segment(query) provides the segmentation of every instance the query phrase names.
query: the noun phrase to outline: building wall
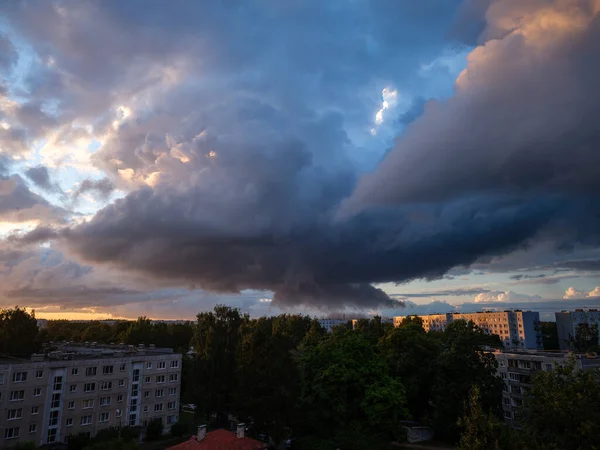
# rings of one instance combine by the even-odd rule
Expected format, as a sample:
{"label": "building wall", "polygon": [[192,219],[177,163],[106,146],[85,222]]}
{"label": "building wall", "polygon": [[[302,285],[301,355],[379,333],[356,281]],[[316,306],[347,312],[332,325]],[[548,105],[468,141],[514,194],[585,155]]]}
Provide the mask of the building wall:
{"label": "building wall", "polygon": [[[85,432],[95,435],[99,430],[110,427],[128,425],[131,412],[132,384],[138,384],[138,393],[134,425],[141,425],[153,418],[161,418],[165,427],[178,420],[181,377],[181,355],[173,353],[167,354],[155,354],[138,352],[134,355],[121,357],[101,357],[88,359],[50,360],[16,363],[0,362],[0,448],[9,448],[19,441],[33,441],[39,445],[47,443],[49,438],[57,442],[64,442],[69,435]],[[19,438],[5,439],[6,429],[19,428]],[[24,391],[23,399],[10,401],[12,391]],[[27,372],[26,381],[13,381],[13,374]],[[21,409],[20,418],[9,420],[10,410]],[[133,372],[134,368],[140,368],[139,382],[133,383]],[[147,398],[142,395],[144,391],[151,392]],[[41,377],[35,377],[41,371]],[[84,388],[88,384],[87,393]]]}
{"label": "building wall", "polygon": [[[559,342],[559,348],[562,350],[567,350],[572,348],[571,342],[571,338],[575,337],[578,326],[584,324],[591,326],[600,322],[600,311],[594,309],[590,310],[579,310],[567,312],[564,311],[555,313],[556,322]],[[599,345],[600,343],[600,335],[599,337]]]}

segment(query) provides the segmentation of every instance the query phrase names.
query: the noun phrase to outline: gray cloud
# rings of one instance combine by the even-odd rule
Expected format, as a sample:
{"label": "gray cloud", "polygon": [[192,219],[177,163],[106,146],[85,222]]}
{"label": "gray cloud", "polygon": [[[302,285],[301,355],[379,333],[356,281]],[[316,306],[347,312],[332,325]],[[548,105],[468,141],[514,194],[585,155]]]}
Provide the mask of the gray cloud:
{"label": "gray cloud", "polygon": [[60,191],[60,187],[56,184],[52,182],[48,169],[44,166],[39,166],[30,168],[25,171],[25,175],[35,184],[41,188],[47,191],[52,191],[56,192]]}
{"label": "gray cloud", "polygon": [[20,176],[16,175],[9,176],[0,176],[0,218],[5,221],[10,222],[22,222],[34,220],[38,220],[45,223],[62,223],[67,211],[52,205],[42,197],[30,191],[26,184]]}
{"label": "gray cloud", "polygon": [[86,179],[81,182],[76,190],[72,193],[72,198],[76,200],[84,193],[90,192],[99,196],[102,200],[107,200],[116,188],[114,184],[109,178],[103,178],[99,180]]}
{"label": "gray cloud", "polygon": [[481,293],[492,292],[488,289],[478,288],[474,288],[462,289],[451,289],[432,291],[416,293],[403,293],[393,294],[392,297],[405,298],[425,298],[429,297],[452,296],[473,296]]}

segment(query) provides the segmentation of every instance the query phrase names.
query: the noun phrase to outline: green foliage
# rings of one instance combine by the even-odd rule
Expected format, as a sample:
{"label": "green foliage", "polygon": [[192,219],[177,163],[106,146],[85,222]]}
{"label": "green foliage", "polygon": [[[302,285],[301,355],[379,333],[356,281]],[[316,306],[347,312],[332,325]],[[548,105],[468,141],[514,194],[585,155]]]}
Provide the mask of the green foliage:
{"label": "green foliage", "polygon": [[495,376],[497,365],[494,355],[481,349],[483,345],[495,344],[493,337],[500,343],[498,337],[487,335],[473,323],[457,320],[448,325],[442,339],[442,350],[437,359],[435,365],[436,378],[432,388],[433,423],[436,436],[444,438],[450,442],[458,441],[459,433],[457,422],[462,413],[463,400],[468,398],[469,392],[474,385],[480,388],[482,405],[485,410],[490,410],[499,417],[501,410],[502,380]]}
{"label": "green foliage", "polygon": [[300,358],[300,371],[302,378],[302,402],[309,428],[321,436],[329,436],[332,431],[351,427],[356,430],[368,432],[383,432],[392,438],[398,426],[398,420],[407,416],[404,390],[400,381],[391,377],[388,372],[385,362],[365,335],[354,331],[335,334],[314,346],[306,346],[301,349]]}
{"label": "green foliage", "polygon": [[458,420],[458,425],[463,431],[461,435],[457,450],[508,450],[512,449],[516,450],[522,448],[516,434],[508,426],[503,424],[497,416],[483,409],[481,401],[481,392],[479,387],[474,385],[469,394],[468,402],[465,402],[464,409],[464,416]]}
{"label": "green foliage", "polygon": [[38,334],[38,329],[34,311],[28,313],[25,308],[16,307],[12,309],[0,309],[0,353],[16,357],[26,358],[40,349],[41,345]]}
{"label": "green foliage", "polygon": [[67,444],[67,450],[81,450],[89,444],[90,444],[90,439],[87,433],[80,433],[69,436]]}
{"label": "green foliage", "polygon": [[584,323],[577,325],[576,333],[574,337],[571,337],[571,345],[576,351],[583,352],[596,352],[600,349],[599,342],[599,333],[598,322],[591,325]]}
{"label": "green foliage", "polygon": [[556,322],[540,322],[540,325],[542,334],[544,350],[558,350],[559,348],[558,332]]}
{"label": "green foliage", "polygon": [[564,366],[556,365],[553,371],[542,371],[535,375],[530,395],[526,398],[520,418],[525,436],[530,440],[529,447],[533,449],[558,450],[589,450],[600,449],[600,371],[596,369],[587,371],[578,369],[575,360],[571,360]]}
{"label": "green foliage", "polygon": [[154,441],[158,440],[162,437],[163,425],[162,421],[159,417],[155,419],[150,420],[146,428],[146,440],[150,441]]}

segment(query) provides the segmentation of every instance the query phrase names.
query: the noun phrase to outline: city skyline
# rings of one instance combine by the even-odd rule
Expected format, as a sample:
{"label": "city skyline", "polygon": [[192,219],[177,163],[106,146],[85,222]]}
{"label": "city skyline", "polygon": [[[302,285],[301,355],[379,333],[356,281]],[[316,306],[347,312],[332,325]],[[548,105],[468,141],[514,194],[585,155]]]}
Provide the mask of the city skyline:
{"label": "city skyline", "polygon": [[600,106],[600,66],[592,56],[599,52],[598,1],[451,0],[440,6],[438,0],[337,3],[260,1],[232,6],[186,2],[64,2],[8,2],[0,6],[0,280],[0,309],[21,305],[36,310],[36,317],[82,319],[125,318],[188,319],[221,303],[257,316],[289,312],[323,316],[342,313],[396,315],[518,307],[540,311],[543,320],[551,311],[600,306],[600,229],[598,212],[600,131],[594,121]]}

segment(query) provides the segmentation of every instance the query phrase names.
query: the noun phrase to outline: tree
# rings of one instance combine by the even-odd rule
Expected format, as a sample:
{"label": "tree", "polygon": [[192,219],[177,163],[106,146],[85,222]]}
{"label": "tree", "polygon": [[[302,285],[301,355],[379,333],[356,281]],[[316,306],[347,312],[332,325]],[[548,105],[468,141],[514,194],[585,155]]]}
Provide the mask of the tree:
{"label": "tree", "polygon": [[450,442],[457,442],[459,435],[459,430],[457,426],[458,419],[462,413],[462,405],[473,385],[480,387],[482,407],[499,416],[501,411],[502,380],[495,376],[497,365],[494,355],[484,350],[482,346],[493,344],[501,347],[501,342],[497,336],[486,335],[482,330],[471,322],[458,320],[449,324],[442,336],[442,350],[437,359],[435,365],[436,378],[432,389],[433,423],[436,434]]}
{"label": "tree", "polygon": [[597,322],[591,325],[584,323],[577,325],[576,333],[575,336],[570,338],[571,344],[576,351],[583,352],[598,351],[599,347],[599,331]]}
{"label": "tree", "polygon": [[6,309],[0,310],[0,353],[16,357],[27,358],[40,349],[41,343],[38,337],[38,332],[37,321],[33,310],[29,313],[23,308],[17,306],[13,309]]}
{"label": "tree", "polygon": [[404,389],[400,381],[391,377],[388,372],[385,362],[376,351],[376,348],[364,334],[352,330],[335,334],[315,345],[302,347],[299,355],[302,390],[301,400],[306,420],[305,426],[318,436],[326,437],[337,431],[352,429],[356,432],[368,434],[385,434],[389,440],[396,434],[399,419],[407,417]]}
{"label": "tree", "polygon": [[163,428],[163,424],[161,418],[157,418],[149,421],[149,422],[146,428],[146,440],[150,441],[154,441],[159,440],[162,436]]}
{"label": "tree", "polygon": [[541,329],[543,341],[544,350],[558,350],[559,348],[558,332],[556,322],[540,322]]}
{"label": "tree", "polygon": [[600,449],[600,442],[598,438],[600,434],[600,369],[586,370],[578,369],[575,359],[571,359],[565,366],[556,365],[553,371],[542,371],[533,376],[533,385],[529,396],[525,399],[520,419],[525,435],[531,438],[531,449],[568,450]]}
{"label": "tree", "polygon": [[464,416],[458,420],[458,426],[463,429],[459,443],[458,450],[501,450],[518,449],[522,448],[518,441],[517,437],[508,427],[503,424],[496,415],[484,410],[481,401],[481,392],[479,387],[475,385],[471,388],[468,401],[464,405]]}
{"label": "tree", "polygon": [[22,441],[24,442],[19,442],[15,445],[10,448],[13,450],[36,450],[38,447],[34,441]]}
{"label": "tree", "polygon": [[138,345],[142,343],[146,345],[151,344],[155,344],[155,335],[152,321],[146,317],[139,317],[136,322],[131,322],[123,337],[126,344]]}
{"label": "tree", "polygon": [[140,447],[138,445],[135,441],[127,440],[122,439],[115,439],[108,441],[91,443],[84,448],[84,450],[104,450],[108,449],[115,450],[136,450]]}
{"label": "tree", "polygon": [[176,422],[171,426],[170,431],[170,432],[173,437],[177,437],[181,438],[181,437],[189,432],[189,425],[186,423],[180,422]]}

